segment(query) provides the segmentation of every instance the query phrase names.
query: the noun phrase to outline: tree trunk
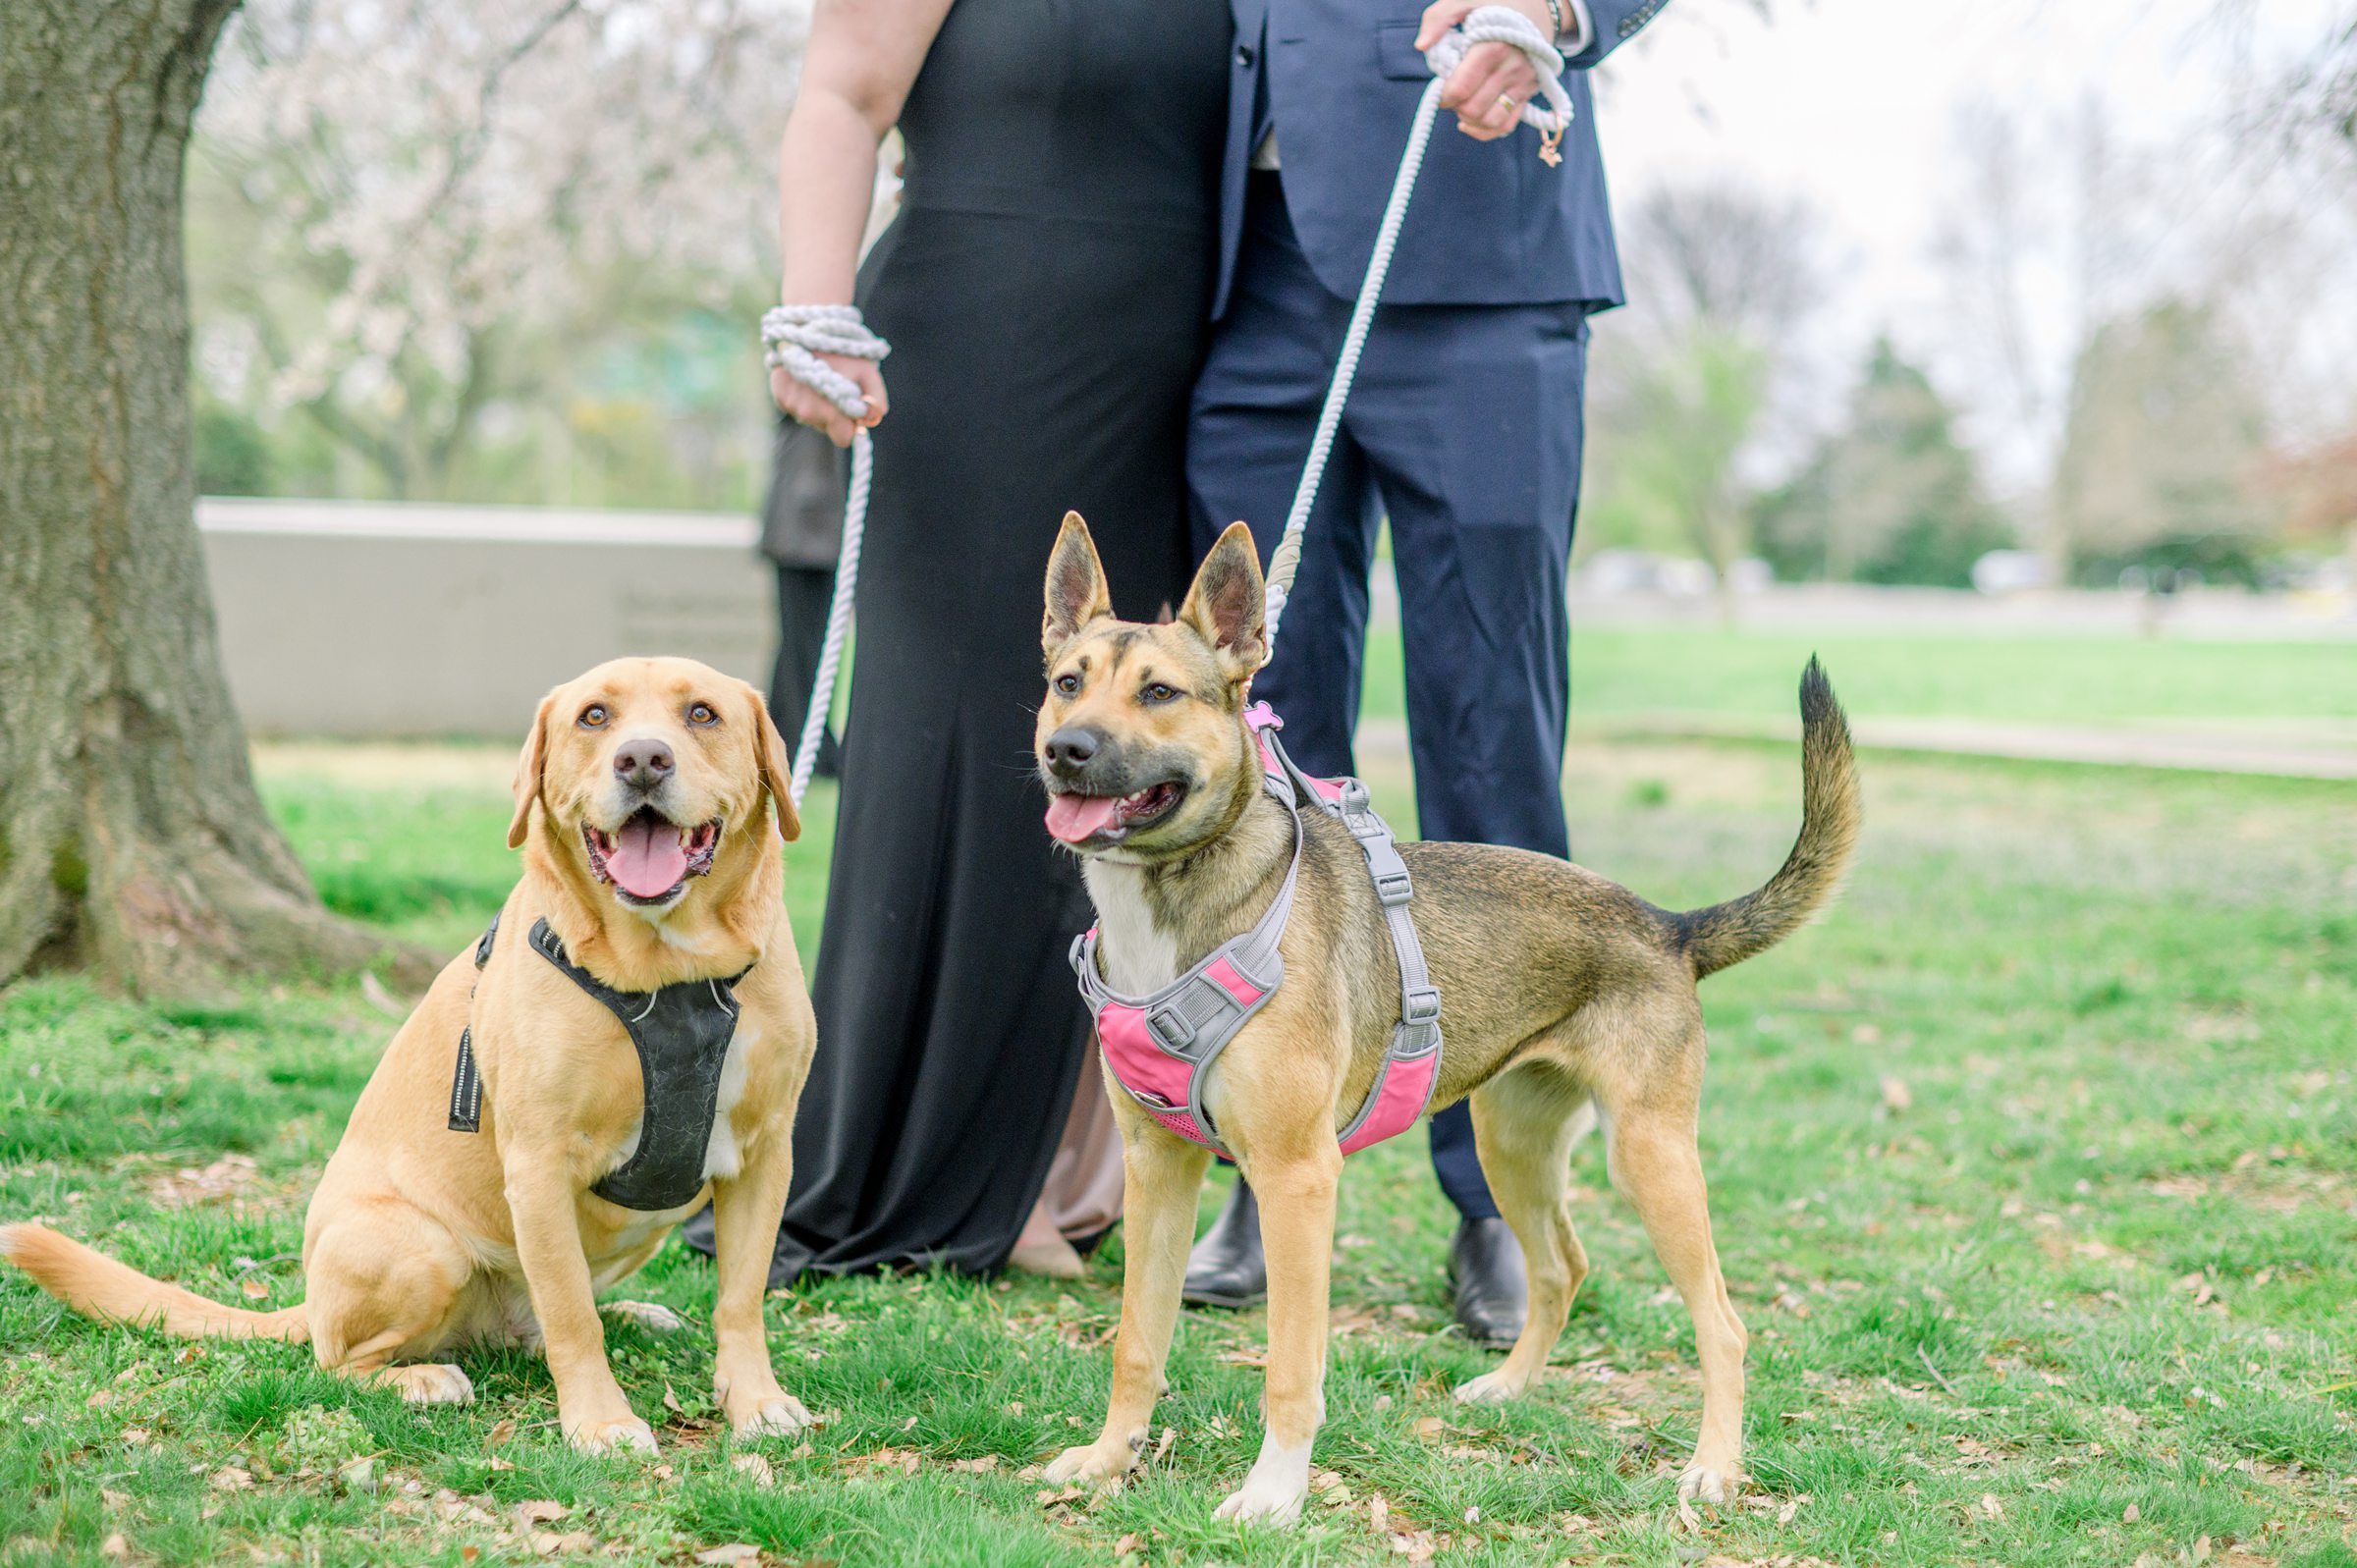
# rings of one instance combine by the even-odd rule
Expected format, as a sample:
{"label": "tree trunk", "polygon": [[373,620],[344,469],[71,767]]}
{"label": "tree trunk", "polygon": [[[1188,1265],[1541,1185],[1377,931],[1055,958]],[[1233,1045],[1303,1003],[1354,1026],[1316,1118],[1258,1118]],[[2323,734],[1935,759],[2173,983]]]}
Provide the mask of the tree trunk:
{"label": "tree trunk", "polygon": [[[140,992],[202,986],[221,970],[349,969],[389,952],[384,940],[324,910],[259,802],[222,670],[194,516],[188,387],[190,337],[182,238],[183,165],[191,125],[219,31],[238,0],[0,0],[0,984],[33,968],[76,966]],[[399,968],[413,973],[414,956],[394,948]]]}

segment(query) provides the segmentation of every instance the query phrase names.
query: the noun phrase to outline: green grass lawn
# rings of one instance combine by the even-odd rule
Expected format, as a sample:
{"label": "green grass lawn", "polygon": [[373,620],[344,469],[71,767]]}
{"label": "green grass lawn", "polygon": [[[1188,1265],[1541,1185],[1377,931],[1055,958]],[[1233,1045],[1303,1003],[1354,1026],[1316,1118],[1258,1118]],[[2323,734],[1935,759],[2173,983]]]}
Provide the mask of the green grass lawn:
{"label": "green grass lawn", "polygon": [[[808,1440],[734,1449],[709,1401],[711,1271],[674,1244],[625,1289],[697,1320],[683,1336],[610,1329],[617,1374],[664,1445],[658,1462],[582,1460],[560,1441],[546,1368],[513,1351],[467,1357],[479,1403],[424,1412],[318,1374],[301,1347],[184,1342],[82,1322],[0,1271],[0,1562],[137,1561],[457,1564],[575,1554],[676,1565],[736,1542],[804,1565],[1457,1563],[2357,1564],[2357,793],[2348,786],[1867,755],[1868,834],[1848,897],[1822,925],[1704,987],[1715,1042],[1701,1133],[1729,1290],[1753,1331],[1745,1498],[1681,1535],[1672,1494],[1700,1402],[1689,1327],[1592,1145],[1578,1154],[1576,1213],[1595,1269],[1541,1389],[1507,1409],[1457,1408],[1447,1390],[1496,1359],[1445,1335],[1447,1214],[1412,1137],[1354,1159],[1344,1180],[1320,1492],[1297,1532],[1249,1532],[1210,1518],[1257,1449],[1261,1315],[1184,1317],[1148,1469],[1118,1494],[1047,1490],[1027,1469],[1099,1423],[1118,1306],[1119,1234],[1079,1285],[902,1276],[828,1282],[772,1297],[773,1347],[786,1380],[826,1422]],[[358,985],[255,989],[207,1005],[137,1005],[53,978],[0,993],[0,1219],[41,1216],[143,1268],[227,1300],[298,1300],[301,1204],[394,1021]],[[471,940],[513,877],[499,762],[423,792],[285,765],[267,774],[267,798],[334,905],[453,950]],[[1796,822],[1796,760],[1776,744],[1583,744],[1565,784],[1583,860],[1667,904],[1695,904],[1753,887],[1780,860]],[[807,949],[817,921],[830,802],[820,794],[790,861],[790,897]],[[1899,674],[1828,655],[1845,696],[1903,687]],[[1798,664],[1779,649],[1773,676],[1782,706]]]}

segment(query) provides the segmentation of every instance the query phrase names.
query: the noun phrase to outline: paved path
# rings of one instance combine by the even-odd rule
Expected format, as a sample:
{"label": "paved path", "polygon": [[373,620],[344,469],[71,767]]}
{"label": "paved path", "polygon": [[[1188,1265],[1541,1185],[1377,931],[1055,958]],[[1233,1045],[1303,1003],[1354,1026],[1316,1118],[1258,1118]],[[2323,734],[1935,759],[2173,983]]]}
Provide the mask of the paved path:
{"label": "paved path", "polygon": [[[2327,721],[2229,725],[2215,723],[2113,729],[1955,719],[1853,719],[1854,737],[1864,748],[2330,780],[2357,780],[2357,723]],[[1600,718],[1577,728],[1605,736],[1661,739],[1798,739],[1797,721],[1767,721],[1716,715],[1624,715]],[[1405,755],[1405,725],[1398,720],[1366,720],[1361,724],[1361,744],[1366,750]]]}

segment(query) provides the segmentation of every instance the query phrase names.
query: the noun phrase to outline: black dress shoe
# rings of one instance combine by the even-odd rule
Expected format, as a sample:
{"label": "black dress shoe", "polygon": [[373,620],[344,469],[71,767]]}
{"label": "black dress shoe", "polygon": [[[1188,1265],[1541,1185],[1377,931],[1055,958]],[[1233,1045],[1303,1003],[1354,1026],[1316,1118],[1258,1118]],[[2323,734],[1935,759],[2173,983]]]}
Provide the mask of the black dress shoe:
{"label": "black dress shoe", "polygon": [[1453,1286],[1455,1321],[1470,1341],[1494,1347],[1511,1346],[1523,1327],[1527,1309],[1527,1285],[1523,1254],[1513,1233],[1501,1217],[1461,1219],[1452,1247],[1450,1271]]}
{"label": "black dress shoe", "polygon": [[1258,1205],[1252,1191],[1239,1176],[1230,1203],[1190,1252],[1181,1296],[1188,1305],[1243,1308],[1263,1300],[1267,1293],[1267,1272],[1260,1232]]}

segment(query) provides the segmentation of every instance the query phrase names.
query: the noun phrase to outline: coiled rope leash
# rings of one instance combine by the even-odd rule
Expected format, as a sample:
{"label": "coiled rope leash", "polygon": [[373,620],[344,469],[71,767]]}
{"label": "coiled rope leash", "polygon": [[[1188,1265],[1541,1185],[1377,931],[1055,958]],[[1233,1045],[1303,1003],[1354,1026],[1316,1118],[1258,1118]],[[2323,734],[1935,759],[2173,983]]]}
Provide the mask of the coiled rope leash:
{"label": "coiled rope leash", "polygon": [[[766,362],[820,394],[850,419],[867,414],[868,405],[857,384],[817,356],[821,352],[879,362],[890,352],[890,345],[866,328],[858,308],[846,304],[782,305],[765,312],[761,324]],[[809,785],[831,712],[836,683],[853,613],[859,558],[873,471],[872,440],[863,426],[854,430],[851,465],[834,589],[812,693],[794,758],[788,793],[797,811]]]}
{"label": "coiled rope leash", "polygon": [[1444,84],[1472,45],[1482,42],[1504,42],[1523,51],[1536,69],[1546,108],[1536,103],[1522,105],[1520,119],[1541,131],[1541,156],[1552,165],[1561,162],[1557,147],[1574,110],[1559,77],[1564,68],[1562,56],[1526,16],[1502,5],[1475,9],[1427,52],[1434,78],[1421,96],[1353,309],[1284,531],[1271,557],[1266,582],[1264,645],[1271,660],[1283,612],[1299,566],[1302,539],[1339,426],[1437,116]]}
{"label": "coiled rope leash", "polygon": [[[1519,119],[1541,133],[1541,158],[1560,165],[1559,144],[1574,114],[1572,103],[1560,79],[1565,65],[1562,54],[1527,17],[1503,5],[1477,7],[1426,54],[1434,78],[1421,96],[1283,535],[1271,559],[1267,579],[1265,645],[1271,656],[1290,584],[1297,573],[1303,536],[1440,107],[1443,84],[1476,43],[1501,42],[1520,50],[1535,67],[1543,102],[1521,105]],[[820,352],[880,362],[890,346],[866,328],[858,308],[848,304],[777,306],[764,313],[761,324],[766,362],[817,392],[851,419],[865,416],[867,405],[856,384],[818,357]],[[859,554],[872,479],[872,442],[866,428],[854,431],[851,471],[834,592],[811,699],[794,761],[789,795],[798,809],[814,770],[853,612]]]}

